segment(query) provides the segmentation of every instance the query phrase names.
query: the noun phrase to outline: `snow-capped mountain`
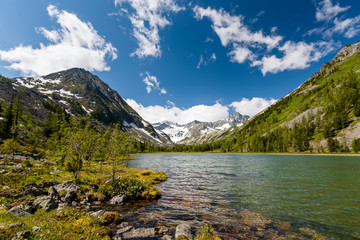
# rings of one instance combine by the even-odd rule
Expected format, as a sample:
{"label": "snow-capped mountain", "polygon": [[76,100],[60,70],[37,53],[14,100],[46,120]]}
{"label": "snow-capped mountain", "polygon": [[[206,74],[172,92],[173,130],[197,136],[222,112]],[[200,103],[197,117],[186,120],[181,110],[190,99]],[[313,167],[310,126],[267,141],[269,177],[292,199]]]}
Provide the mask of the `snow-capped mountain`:
{"label": "snow-capped mountain", "polygon": [[15,78],[9,83],[2,82],[0,88],[1,99],[8,98],[13,94],[18,95],[19,93],[22,102],[27,109],[33,109],[36,117],[42,120],[46,119],[49,112],[46,108],[44,103],[49,102],[57,105],[65,109],[67,113],[75,116],[79,115],[86,116],[99,120],[103,125],[109,125],[119,123],[124,130],[132,132],[141,140],[149,142],[158,145],[173,145],[173,143],[167,135],[160,131],[155,129],[152,125],[140,117],[141,116],[123,100],[120,95],[99,78],[86,70],[78,68],[71,69],[51,74],[45,76],[35,77]]}
{"label": "snow-capped mountain", "polygon": [[172,141],[178,144],[188,144],[208,142],[212,141],[223,134],[227,130],[232,127],[236,125],[241,126],[243,121],[249,119],[249,116],[244,116],[239,113],[235,113],[225,119],[214,122],[206,122],[194,121],[183,125],[175,123],[169,121],[165,121],[160,123],[154,123],[153,125],[156,129],[161,131],[165,133],[170,137]]}

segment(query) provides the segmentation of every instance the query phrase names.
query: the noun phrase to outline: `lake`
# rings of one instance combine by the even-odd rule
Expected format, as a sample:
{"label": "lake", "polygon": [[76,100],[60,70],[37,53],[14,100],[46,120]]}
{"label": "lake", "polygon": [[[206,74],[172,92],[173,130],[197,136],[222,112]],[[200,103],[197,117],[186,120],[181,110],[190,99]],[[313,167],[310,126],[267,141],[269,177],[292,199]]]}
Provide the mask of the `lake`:
{"label": "lake", "polygon": [[167,181],[157,186],[162,192],[162,198],[153,204],[143,206],[143,212],[147,213],[147,217],[152,217],[164,222],[174,222],[184,220],[209,221],[213,223],[231,217],[234,212],[241,209],[246,209],[260,214],[274,221],[283,222],[289,222],[296,226],[306,226],[332,239],[360,239],[360,158],[348,156],[314,156],[243,154],[150,154],[148,155],[136,155],[136,160],[130,161],[128,166],[133,167],[163,171],[169,177]]}

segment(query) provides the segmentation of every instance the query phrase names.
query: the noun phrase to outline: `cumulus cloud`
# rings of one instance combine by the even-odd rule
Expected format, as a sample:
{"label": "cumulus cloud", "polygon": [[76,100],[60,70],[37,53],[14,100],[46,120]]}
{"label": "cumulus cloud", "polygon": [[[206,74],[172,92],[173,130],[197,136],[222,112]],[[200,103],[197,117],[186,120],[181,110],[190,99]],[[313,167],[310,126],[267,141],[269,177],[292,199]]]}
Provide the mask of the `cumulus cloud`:
{"label": "cumulus cloud", "polygon": [[234,108],[238,112],[243,115],[253,116],[258,113],[265,109],[276,102],[277,100],[270,98],[272,99],[267,99],[255,97],[254,96],[251,100],[246,98],[242,98],[242,100],[238,102],[234,102],[229,105],[230,106]]}
{"label": "cumulus cloud", "polygon": [[109,56],[113,60],[117,59],[116,48],[110,43],[106,42],[104,38],[98,34],[90,22],[81,21],[75,14],[59,9],[52,5],[48,5],[47,9],[49,16],[55,18],[60,27],[58,30],[48,30],[42,27],[37,29],[50,43],[47,45],[40,43],[40,48],[34,48],[31,46],[25,46],[21,45],[9,50],[0,50],[0,59],[11,64],[7,67],[14,70],[20,71],[25,75],[42,75],[57,71],[75,67],[79,67],[84,68],[90,71],[107,71],[111,69],[107,64],[106,60]]}
{"label": "cumulus cloud", "polygon": [[300,42],[296,43],[291,41],[287,41],[283,46],[279,47],[279,51],[283,52],[283,57],[278,57],[275,55],[268,56],[264,56],[261,60],[257,60],[253,62],[253,66],[259,66],[264,76],[267,72],[274,73],[280,72],[286,70],[299,69],[303,69],[309,67],[310,63],[317,61],[324,56],[335,49],[335,44],[332,42],[321,42],[308,44],[304,42]]}
{"label": "cumulus cloud", "polygon": [[323,26],[312,29],[307,32],[307,35],[311,35],[316,34],[321,35],[325,38],[329,39],[333,37],[334,34],[343,35],[347,38],[352,38],[356,36],[360,31],[360,15],[356,16],[352,18],[345,18],[344,15],[338,15],[347,11],[351,6],[341,7],[340,8],[339,4],[333,5],[332,0],[324,0],[319,3],[316,9],[316,15],[315,13],[316,20],[320,22],[323,21],[326,23]]}
{"label": "cumulus cloud", "polygon": [[154,77],[147,72],[145,74],[145,79],[144,77],[143,81],[146,85],[147,94],[148,93],[149,93],[153,90],[158,90],[159,92],[159,94],[167,94],[167,90],[163,88],[160,87],[160,83],[155,75]]}
{"label": "cumulus cloud", "polygon": [[[176,13],[184,9],[176,4],[174,0],[115,0],[115,5],[121,6],[125,3],[127,3],[133,8],[135,12],[129,15],[130,20],[133,26],[133,35],[136,39],[138,43],[138,48],[130,56],[137,56],[140,58],[144,58],[150,56],[157,57],[161,57],[160,41],[159,30],[166,26],[171,24],[167,17],[170,12]],[[128,10],[124,11],[122,7],[122,11],[127,14]]]}
{"label": "cumulus cloud", "polygon": [[202,121],[215,121],[220,120],[226,118],[229,114],[229,108],[218,103],[211,106],[207,105],[197,105],[187,109],[181,109],[175,106],[175,104],[171,102],[168,106],[161,106],[157,105],[153,106],[148,106],[146,107],[132,99],[126,99],[126,102],[146,120],[152,123],[160,122],[165,121],[170,121],[181,124],[185,124],[195,120]]}
{"label": "cumulus cloud", "polygon": [[[283,37],[277,34],[277,27],[271,27],[269,36],[261,31],[251,31],[249,27],[244,22],[244,18],[242,15],[236,16],[231,15],[223,9],[217,10],[210,8],[203,8],[196,5],[193,9],[196,19],[203,19],[205,16],[211,20],[213,29],[220,39],[222,46],[230,48],[229,56],[231,62],[235,62],[241,64],[247,61],[251,61],[251,66],[255,67],[259,67],[263,74],[281,72],[286,70],[303,69],[310,66],[311,62],[317,61],[322,57],[326,55],[331,51],[335,49],[333,42],[329,42],[326,48],[323,42],[310,43],[287,41],[283,43]],[[352,32],[356,32],[354,29]]]}
{"label": "cumulus cloud", "polygon": [[212,27],[219,37],[223,46],[227,46],[234,43],[241,47],[241,45],[245,45],[258,44],[264,45],[268,48],[271,49],[278,45],[278,44],[282,39],[282,37],[273,35],[271,36],[267,36],[261,31],[253,32],[245,25],[243,21],[244,17],[242,15],[236,16],[232,16],[223,9],[217,10],[213,9],[209,7],[207,9],[197,6],[193,10],[197,19],[202,19],[205,17],[209,18],[213,23]]}
{"label": "cumulus cloud", "polygon": [[318,21],[329,21],[335,17],[340,13],[347,11],[350,7],[349,6],[345,7],[340,7],[339,4],[333,5],[331,1],[332,0],[324,0],[320,2],[316,9],[316,14],[315,14],[317,22]]}

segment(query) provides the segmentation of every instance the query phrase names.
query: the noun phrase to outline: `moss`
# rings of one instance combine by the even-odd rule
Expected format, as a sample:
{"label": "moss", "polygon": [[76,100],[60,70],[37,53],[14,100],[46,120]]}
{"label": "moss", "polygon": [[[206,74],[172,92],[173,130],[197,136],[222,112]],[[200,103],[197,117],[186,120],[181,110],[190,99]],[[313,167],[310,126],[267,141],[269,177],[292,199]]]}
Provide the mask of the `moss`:
{"label": "moss", "polygon": [[115,224],[119,224],[124,221],[124,218],[117,212],[105,212],[101,218],[101,220],[100,220],[103,225],[107,226],[113,223]]}
{"label": "moss", "polygon": [[211,225],[204,225],[203,228],[202,232],[198,233],[195,238],[194,240],[221,240],[221,238],[217,235],[214,233],[214,229],[213,228]]}
{"label": "moss", "polygon": [[111,229],[102,225],[100,220],[82,212],[71,208],[66,208],[61,211],[55,211],[47,212],[43,210],[39,210],[33,215],[22,218],[0,212],[0,222],[5,226],[12,223],[22,223],[22,227],[11,228],[7,228],[0,230],[0,239],[9,239],[19,231],[23,231],[30,230],[31,232],[34,226],[42,228],[39,231],[32,233],[32,239],[110,239],[111,233]]}

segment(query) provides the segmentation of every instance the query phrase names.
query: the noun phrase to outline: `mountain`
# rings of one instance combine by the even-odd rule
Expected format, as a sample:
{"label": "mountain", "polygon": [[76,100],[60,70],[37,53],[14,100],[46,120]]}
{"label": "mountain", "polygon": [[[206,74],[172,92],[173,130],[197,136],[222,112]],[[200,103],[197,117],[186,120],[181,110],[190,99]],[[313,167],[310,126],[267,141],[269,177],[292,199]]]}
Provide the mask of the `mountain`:
{"label": "mountain", "polygon": [[64,109],[69,114],[73,116],[88,116],[99,121],[105,125],[109,125],[119,123],[124,130],[132,132],[140,140],[149,142],[156,145],[171,145],[173,144],[167,135],[157,130],[150,124],[139,116],[140,115],[126,103],[117,92],[113,90],[105,83],[100,78],[85,70],[80,68],[74,68],[69,70],[53,73],[45,76],[35,77],[16,78],[0,82],[0,98],[6,102],[10,102],[12,95],[19,95],[24,108],[31,112],[37,119],[46,120],[49,113],[49,105],[57,105]]}
{"label": "mountain", "polygon": [[360,40],[356,43],[347,45],[329,62],[323,65],[319,71],[297,88],[268,108],[250,119],[243,125],[223,134],[217,146],[221,146],[221,151],[250,152],[346,152],[351,150],[356,152],[360,147]]}
{"label": "mountain", "polygon": [[169,121],[165,121],[160,123],[154,123],[153,126],[157,129],[165,133],[170,137],[172,141],[178,144],[197,144],[211,141],[217,138],[227,130],[235,125],[239,126],[250,117],[248,116],[244,116],[239,113],[235,113],[225,119],[214,122],[206,122],[194,121],[183,125],[175,123]]}

